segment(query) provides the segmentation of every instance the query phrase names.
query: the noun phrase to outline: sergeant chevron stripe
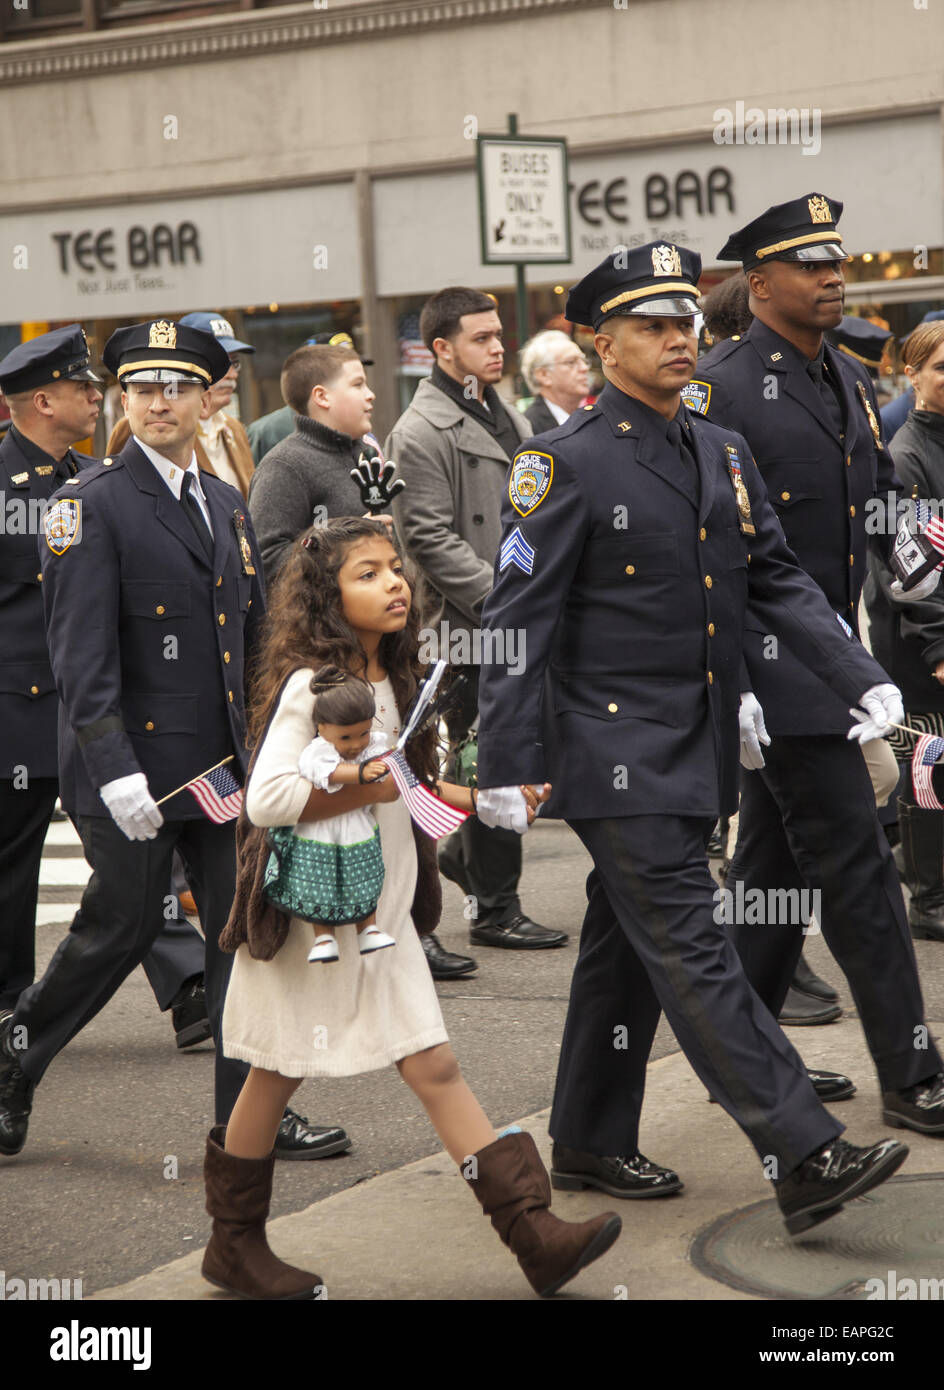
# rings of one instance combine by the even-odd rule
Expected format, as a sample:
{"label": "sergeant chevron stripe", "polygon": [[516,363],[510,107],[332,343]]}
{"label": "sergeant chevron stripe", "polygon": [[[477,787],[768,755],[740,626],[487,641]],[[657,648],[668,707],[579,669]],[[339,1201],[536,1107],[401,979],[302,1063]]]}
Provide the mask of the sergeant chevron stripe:
{"label": "sergeant chevron stripe", "polygon": [[528,544],[521,531],[520,527],[516,526],[501,545],[499,559],[499,571],[501,572],[513,564],[529,576],[533,573],[535,554],[535,549]]}

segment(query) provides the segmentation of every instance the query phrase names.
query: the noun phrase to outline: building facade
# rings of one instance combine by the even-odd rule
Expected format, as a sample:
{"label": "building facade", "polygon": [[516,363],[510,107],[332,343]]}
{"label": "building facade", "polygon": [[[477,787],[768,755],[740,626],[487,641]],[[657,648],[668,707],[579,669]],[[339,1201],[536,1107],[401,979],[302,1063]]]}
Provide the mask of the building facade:
{"label": "building facade", "polygon": [[372,359],[378,430],[386,431],[428,364],[418,337],[418,311],[427,295],[444,284],[471,284],[496,295],[512,348],[517,347],[513,268],[481,264],[474,147],[477,135],[503,132],[513,111],[522,134],[565,137],[568,143],[572,253],[570,261],[528,268],[528,332],[561,315],[569,285],[615,247],[663,238],[690,245],[704,257],[705,287],[730,270],[716,256],[730,232],[768,206],[813,190],[842,201],[850,307],[884,319],[899,337],[930,308],[944,306],[944,26],[941,5],[903,4],[892,12],[884,0],[796,0],[788,7],[732,0],[360,0],[252,8],[211,2],[191,7],[124,0],[11,0],[0,44],[0,122],[7,133],[2,156],[0,331],[7,345],[49,324],[80,320],[99,351],[114,326],[139,319],[215,308],[258,350],[239,385],[244,419],[277,407],[280,362],[311,332],[346,327]]}

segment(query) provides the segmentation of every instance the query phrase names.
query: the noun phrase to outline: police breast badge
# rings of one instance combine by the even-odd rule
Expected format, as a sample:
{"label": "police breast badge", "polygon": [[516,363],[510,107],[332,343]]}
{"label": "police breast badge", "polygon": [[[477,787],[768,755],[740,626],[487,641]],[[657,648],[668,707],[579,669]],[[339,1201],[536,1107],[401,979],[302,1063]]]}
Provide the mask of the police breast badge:
{"label": "police breast badge", "polygon": [[724,445],[727,462],[733,485],[739,513],[740,529],[743,534],[754,536],[756,532],[752,519],[749,495],[741,473],[741,465],[737,448],[729,443]]}
{"label": "police breast badge", "polygon": [[246,532],[246,521],[245,514],[237,509],[233,515],[233,526],[240,552],[244,575],[255,575],[256,571],[254,566],[252,553]]}
{"label": "police breast badge", "polygon": [[553,476],[553,459],[551,455],[541,452],[525,452],[517,455],[513,462],[509,482],[509,498],[519,515],[526,516],[535,510],[549,491]]}
{"label": "police breast badge", "polygon": [[701,415],[706,415],[710,401],[711,385],[697,380],[692,380],[681,390],[681,398],[684,405],[689,409]]}
{"label": "police breast badge", "polygon": [[81,503],[78,499],[67,499],[55,502],[45,513],[43,520],[45,536],[48,548],[56,555],[61,555],[80,537]]}
{"label": "police breast badge", "polygon": [[858,393],[862,404],[865,410],[876,445],[881,443],[881,433],[879,424],[869,399],[864,385],[861,381],[857,381],[856,384]]}

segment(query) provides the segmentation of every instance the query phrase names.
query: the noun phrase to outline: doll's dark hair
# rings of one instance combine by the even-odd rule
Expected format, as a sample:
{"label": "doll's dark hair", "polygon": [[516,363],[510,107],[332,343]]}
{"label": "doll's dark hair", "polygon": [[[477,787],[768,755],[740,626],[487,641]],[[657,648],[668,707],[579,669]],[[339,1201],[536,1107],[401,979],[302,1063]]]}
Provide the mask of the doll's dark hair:
{"label": "doll's dark hair", "polygon": [[[367,682],[367,654],[344,615],[338,574],[353,544],[373,537],[389,542],[402,558],[397,541],[384,523],[367,518],[351,517],[330,520],[327,524],[312,527],[289,546],[287,556],[270,590],[263,638],[251,673],[249,739],[254,744],[262,735],[285,680],[295,669],[331,666]],[[378,651],[379,662],[389,677],[402,718],[426,669],[419,658],[419,634],[423,621],[418,580],[404,560],[403,575],[414,596],[406,624],[400,631],[383,634]],[[436,730],[433,726],[411,740],[405,753],[416,775],[427,779],[437,772]]]}
{"label": "doll's dark hair", "polygon": [[315,698],[313,710],[313,719],[316,724],[323,722],[341,726],[350,726],[372,720],[376,711],[376,706],[372,688],[366,681],[346,673],[332,665],[326,665],[316,672],[310,683],[310,689]]}

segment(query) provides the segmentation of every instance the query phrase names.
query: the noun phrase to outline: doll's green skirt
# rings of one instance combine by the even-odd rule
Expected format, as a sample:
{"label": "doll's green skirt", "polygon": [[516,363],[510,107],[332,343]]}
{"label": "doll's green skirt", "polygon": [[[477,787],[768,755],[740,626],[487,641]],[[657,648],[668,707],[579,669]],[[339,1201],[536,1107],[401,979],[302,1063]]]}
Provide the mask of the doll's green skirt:
{"label": "doll's green skirt", "polygon": [[376,910],[384,879],[384,868],[378,827],[370,839],[350,844],[329,843],[298,837],[290,826],[269,829],[267,838],[272,852],[264,876],[263,891],[268,900],[294,916],[318,925],[335,926],[360,922]]}

